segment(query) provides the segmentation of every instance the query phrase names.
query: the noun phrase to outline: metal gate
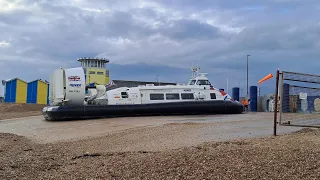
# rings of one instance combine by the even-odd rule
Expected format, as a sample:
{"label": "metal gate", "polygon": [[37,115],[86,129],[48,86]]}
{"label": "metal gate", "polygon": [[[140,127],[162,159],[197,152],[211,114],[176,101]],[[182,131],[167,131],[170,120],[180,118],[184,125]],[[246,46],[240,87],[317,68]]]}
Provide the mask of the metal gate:
{"label": "metal gate", "polygon": [[[278,69],[277,74],[276,93],[279,97],[275,111],[275,123],[279,123],[279,125],[285,125],[305,127],[320,127],[320,75],[306,74],[295,72],[282,71],[281,73]],[[276,118],[279,118],[279,121],[277,122]]]}

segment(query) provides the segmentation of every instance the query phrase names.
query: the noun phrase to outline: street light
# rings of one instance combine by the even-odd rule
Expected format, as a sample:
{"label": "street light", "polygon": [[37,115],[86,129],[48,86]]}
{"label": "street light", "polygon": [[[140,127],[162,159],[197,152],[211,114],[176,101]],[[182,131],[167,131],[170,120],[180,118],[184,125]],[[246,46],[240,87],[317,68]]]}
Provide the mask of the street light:
{"label": "street light", "polygon": [[247,60],[246,58],[247,62],[246,60],[247,70],[247,98],[249,95],[249,91],[248,78],[248,57],[252,55],[247,55]]}

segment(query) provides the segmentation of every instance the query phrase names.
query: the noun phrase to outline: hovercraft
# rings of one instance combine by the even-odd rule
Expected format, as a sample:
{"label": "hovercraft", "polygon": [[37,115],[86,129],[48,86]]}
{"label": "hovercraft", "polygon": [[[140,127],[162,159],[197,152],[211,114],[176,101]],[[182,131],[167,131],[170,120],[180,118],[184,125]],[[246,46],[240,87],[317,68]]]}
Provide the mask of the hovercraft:
{"label": "hovercraft", "polygon": [[237,101],[233,101],[231,97],[223,91],[213,87],[208,79],[205,75],[207,73],[200,73],[193,68],[193,75],[188,84],[182,84],[158,86],[151,84],[142,85],[135,87],[123,87],[107,90],[107,86],[101,85],[97,85],[93,88],[88,88],[85,83],[85,78],[84,71],[82,67],[66,69],[60,68],[54,72],[50,79],[49,100],[51,104],[43,109],[43,115],[46,120],[75,119],[126,116],[161,115],[177,115],[200,114],[241,114],[244,110],[243,105]]}

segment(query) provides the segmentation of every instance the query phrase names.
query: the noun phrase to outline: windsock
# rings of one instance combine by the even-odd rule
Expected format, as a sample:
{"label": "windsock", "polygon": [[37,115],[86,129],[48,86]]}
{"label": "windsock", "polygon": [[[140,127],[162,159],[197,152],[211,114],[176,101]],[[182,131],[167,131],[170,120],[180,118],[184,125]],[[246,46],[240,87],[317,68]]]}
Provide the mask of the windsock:
{"label": "windsock", "polygon": [[269,74],[263,78],[260,80],[259,80],[258,84],[259,84],[267,80],[272,78],[274,76],[271,74]]}

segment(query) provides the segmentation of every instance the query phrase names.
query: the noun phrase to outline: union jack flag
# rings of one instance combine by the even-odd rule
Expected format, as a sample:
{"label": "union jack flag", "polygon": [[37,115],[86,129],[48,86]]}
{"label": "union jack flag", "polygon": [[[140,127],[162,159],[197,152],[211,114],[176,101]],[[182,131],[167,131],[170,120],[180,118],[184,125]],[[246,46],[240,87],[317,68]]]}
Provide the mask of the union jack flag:
{"label": "union jack flag", "polygon": [[78,76],[69,76],[68,79],[70,81],[80,81],[80,77]]}
{"label": "union jack flag", "polygon": [[222,90],[220,90],[220,93],[224,96],[227,94]]}

